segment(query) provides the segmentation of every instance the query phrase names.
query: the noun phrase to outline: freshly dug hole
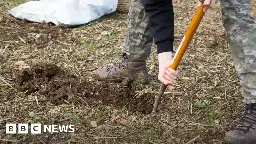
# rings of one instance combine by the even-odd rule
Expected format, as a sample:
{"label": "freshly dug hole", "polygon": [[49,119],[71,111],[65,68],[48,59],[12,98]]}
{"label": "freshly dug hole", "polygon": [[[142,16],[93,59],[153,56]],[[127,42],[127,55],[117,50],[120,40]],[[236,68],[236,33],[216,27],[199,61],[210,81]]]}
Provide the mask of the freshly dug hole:
{"label": "freshly dug hole", "polygon": [[131,86],[127,87],[117,84],[112,84],[104,82],[89,82],[85,81],[70,73],[61,69],[57,66],[53,64],[46,64],[43,63],[32,66],[31,68],[20,71],[17,75],[16,80],[18,89],[28,94],[34,93],[36,92],[47,97],[45,101],[49,101],[54,104],[58,105],[66,102],[65,101],[77,103],[83,103],[83,100],[90,105],[106,105],[113,106],[119,108],[125,107],[129,110],[133,112],[140,112],[144,114],[149,114],[152,110],[154,99],[154,95],[144,94],[138,97],[135,97],[135,93]]}

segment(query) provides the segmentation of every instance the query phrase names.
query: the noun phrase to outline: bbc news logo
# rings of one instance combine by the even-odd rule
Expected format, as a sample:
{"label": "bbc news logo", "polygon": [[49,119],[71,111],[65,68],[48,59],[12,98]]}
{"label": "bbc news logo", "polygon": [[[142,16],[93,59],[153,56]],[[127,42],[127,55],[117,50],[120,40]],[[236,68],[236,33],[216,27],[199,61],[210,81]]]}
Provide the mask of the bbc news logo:
{"label": "bbc news logo", "polygon": [[30,132],[32,134],[41,134],[43,130],[44,133],[50,132],[48,133],[69,133],[67,132],[73,133],[75,131],[74,126],[75,125],[50,125],[32,124],[6,124],[6,134],[28,134]]}

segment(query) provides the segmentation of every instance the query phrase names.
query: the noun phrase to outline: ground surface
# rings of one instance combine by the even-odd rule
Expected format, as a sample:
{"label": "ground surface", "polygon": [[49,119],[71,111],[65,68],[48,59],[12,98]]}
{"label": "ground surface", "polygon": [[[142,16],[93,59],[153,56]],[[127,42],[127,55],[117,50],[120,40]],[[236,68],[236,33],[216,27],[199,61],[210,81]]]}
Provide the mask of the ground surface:
{"label": "ground surface", "polygon": [[[216,7],[208,12],[197,32],[179,68],[180,76],[176,89],[165,94],[160,106],[158,114],[154,115],[150,114],[154,97],[158,91],[160,85],[156,77],[157,69],[156,51],[154,47],[147,65],[154,80],[148,85],[144,85],[136,81],[131,87],[125,87],[120,84],[114,84],[99,82],[93,79],[93,73],[96,68],[119,60],[121,55],[121,48],[125,33],[127,14],[116,13],[106,16],[87,25],[74,28],[59,28],[52,25],[33,23],[17,20],[7,14],[7,10],[25,2],[16,0],[2,0],[0,4],[0,112],[0,143],[137,143],[178,143],[224,143],[223,138],[224,134],[234,126],[235,121],[239,119],[243,106],[239,83],[232,62],[228,45],[225,40],[225,36],[221,22],[220,8]],[[33,135],[5,135],[5,123],[35,123],[38,122],[45,124],[75,124],[75,133],[65,133]],[[175,0],[175,32],[176,38],[175,47],[177,47],[194,13],[196,3],[191,1]],[[256,2],[252,2],[252,8],[254,12]]]}

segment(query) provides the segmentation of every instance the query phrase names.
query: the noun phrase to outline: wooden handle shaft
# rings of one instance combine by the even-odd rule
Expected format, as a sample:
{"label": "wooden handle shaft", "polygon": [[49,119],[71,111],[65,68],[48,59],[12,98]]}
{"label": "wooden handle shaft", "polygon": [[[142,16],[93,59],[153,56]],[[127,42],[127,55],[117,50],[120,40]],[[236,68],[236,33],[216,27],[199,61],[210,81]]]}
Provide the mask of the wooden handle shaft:
{"label": "wooden handle shaft", "polygon": [[203,6],[200,6],[197,10],[185,34],[185,36],[184,36],[182,41],[174,57],[171,66],[170,64],[170,68],[174,69],[175,70],[176,70],[183,56],[186,51],[186,48],[187,50],[189,44],[193,37],[193,36],[195,33],[204,15],[203,8]]}

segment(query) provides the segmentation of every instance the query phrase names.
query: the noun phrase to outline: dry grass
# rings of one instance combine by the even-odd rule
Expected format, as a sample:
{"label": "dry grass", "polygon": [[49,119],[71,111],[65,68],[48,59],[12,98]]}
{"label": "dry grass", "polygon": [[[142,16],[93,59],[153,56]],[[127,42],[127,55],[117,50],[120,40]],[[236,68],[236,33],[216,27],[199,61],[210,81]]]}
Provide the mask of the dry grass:
{"label": "dry grass", "polygon": [[[192,42],[179,68],[180,74],[179,81],[175,90],[165,95],[158,114],[153,116],[141,113],[134,113],[124,108],[118,108],[110,105],[89,103],[85,101],[79,104],[68,101],[59,105],[37,100],[46,98],[38,93],[27,94],[16,88],[15,73],[21,69],[32,66],[37,63],[48,63],[55,64],[65,70],[70,71],[79,78],[89,82],[93,80],[92,76],[93,70],[106,64],[120,60],[122,43],[125,33],[127,15],[116,13],[106,16],[87,25],[70,29],[59,28],[54,26],[44,25],[19,21],[7,15],[6,11],[23,1],[9,1],[5,0],[0,2],[0,98],[0,143],[108,143],[185,143],[224,143],[223,136],[232,127],[234,122],[239,118],[243,106],[239,83],[232,62],[228,45],[225,39],[224,30],[221,23],[220,7],[216,7],[207,13]],[[36,136],[30,135],[5,135],[5,123],[27,123],[39,122],[43,124],[75,124],[76,132],[72,134],[44,134]],[[175,35],[182,37],[194,13],[196,3],[191,1],[175,0]],[[157,69],[156,51],[154,47],[147,63],[154,80],[148,85],[143,85],[136,81],[136,92],[140,95],[147,93],[155,94],[158,90],[160,85],[156,77]],[[177,47],[180,41],[176,40],[175,47]]]}

